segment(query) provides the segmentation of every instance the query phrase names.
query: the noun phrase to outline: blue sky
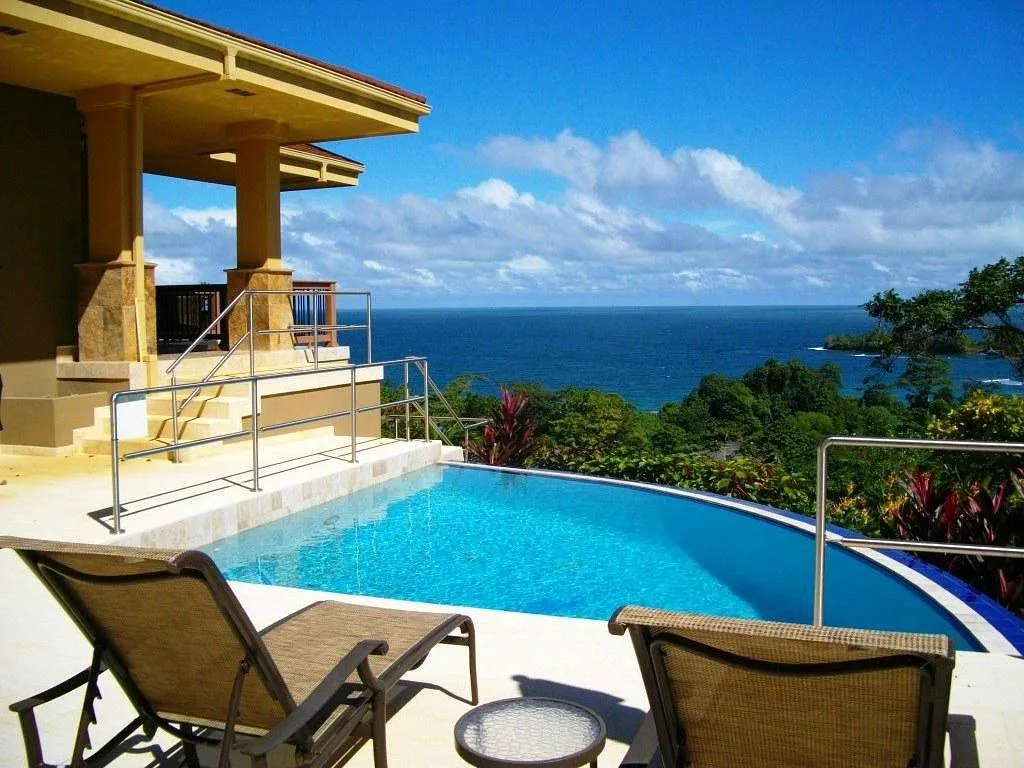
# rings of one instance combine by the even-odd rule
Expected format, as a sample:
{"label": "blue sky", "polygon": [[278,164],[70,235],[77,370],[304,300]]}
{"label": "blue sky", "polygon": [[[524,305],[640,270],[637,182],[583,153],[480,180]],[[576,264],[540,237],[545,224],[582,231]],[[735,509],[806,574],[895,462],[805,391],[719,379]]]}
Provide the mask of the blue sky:
{"label": "blue sky", "polygon": [[[297,277],[331,278],[350,288],[373,290],[377,306],[760,304],[853,304],[891,286],[903,293],[954,285],[974,266],[1024,254],[1024,6],[1017,0],[978,0],[962,3],[684,2],[576,3],[262,1],[162,0],[165,7],[424,93],[433,109],[417,135],[336,143],[331,148],[367,164],[359,188],[283,195],[283,254]],[[234,262],[233,189],[146,177],[146,245],[160,282],[217,281]]]}

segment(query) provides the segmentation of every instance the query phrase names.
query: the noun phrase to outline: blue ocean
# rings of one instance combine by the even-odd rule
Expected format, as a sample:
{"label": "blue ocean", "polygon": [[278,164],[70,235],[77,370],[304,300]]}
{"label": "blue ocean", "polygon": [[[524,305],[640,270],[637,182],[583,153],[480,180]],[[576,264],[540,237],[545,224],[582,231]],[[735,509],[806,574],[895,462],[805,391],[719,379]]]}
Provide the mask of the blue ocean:
{"label": "blue ocean", "polygon": [[[854,395],[863,389],[865,378],[875,374],[870,355],[824,350],[821,345],[829,334],[864,333],[876,324],[860,307],[762,307],[513,308],[435,309],[378,309],[373,312],[373,360],[384,361],[411,355],[427,356],[432,378],[442,386],[460,373],[472,372],[487,379],[477,390],[496,392],[500,383],[532,380],[554,389],[572,385],[619,393],[642,410],[654,411],[666,403],[680,400],[711,372],[735,378],[767,360],[799,360],[813,367],[832,362],[842,369],[844,392]],[[996,357],[948,357],[955,382],[961,387],[971,382],[984,382],[1008,392],[1024,391],[1008,363]],[[352,360],[365,362],[365,334],[353,332],[344,335],[341,342],[352,347]],[[360,322],[360,317],[339,311],[341,322]]]}

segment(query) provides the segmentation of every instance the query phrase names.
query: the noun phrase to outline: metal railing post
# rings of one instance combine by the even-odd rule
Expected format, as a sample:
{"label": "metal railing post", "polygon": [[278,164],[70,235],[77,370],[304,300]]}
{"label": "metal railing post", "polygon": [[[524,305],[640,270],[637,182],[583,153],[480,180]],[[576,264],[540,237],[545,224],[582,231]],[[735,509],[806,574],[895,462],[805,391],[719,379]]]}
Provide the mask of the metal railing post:
{"label": "metal railing post", "polygon": [[813,626],[823,626],[825,560],[826,548],[825,528],[826,508],[827,473],[827,451],[830,444],[829,438],[825,438],[820,443],[817,449],[816,482],[815,543],[814,587],[813,606]]}
{"label": "metal railing post", "polygon": [[254,328],[253,299],[253,294],[247,291],[247,331],[249,351],[249,370],[250,376],[255,376],[255,350],[254,346],[255,340]]}
{"label": "metal railing post", "polygon": [[111,450],[112,472],[112,488],[113,536],[123,533],[120,522],[121,507],[120,502],[119,473],[118,459],[119,455],[118,427],[117,422],[117,401],[119,392],[114,392],[111,397],[110,413],[111,417]]}
{"label": "metal railing post", "polygon": [[357,404],[356,381],[356,368],[351,366],[350,395],[350,422],[351,444],[351,462],[355,463],[357,460],[356,456],[357,448]]}
{"label": "metal railing post", "polygon": [[318,314],[314,309],[313,316],[313,334],[312,338],[313,342],[313,356],[314,370],[318,370],[319,366],[319,356],[318,352],[319,348],[319,319]]}
{"label": "metal railing post", "polygon": [[255,376],[255,345],[253,296],[250,292],[248,300],[247,330],[249,337],[249,352],[251,387],[251,417],[252,465],[253,479],[252,492],[260,491],[259,482],[259,418],[258,411],[259,407],[258,388]]}
{"label": "metal railing post", "polygon": [[370,293],[366,293],[367,333],[366,350],[367,348],[367,363],[371,363],[373,359],[372,354],[372,298]]}
{"label": "metal railing post", "polygon": [[422,369],[424,380],[423,392],[424,394],[424,433],[425,439],[428,443],[430,439],[429,431],[430,433],[429,400],[429,384],[430,380],[428,372],[428,364],[426,359],[422,359]]}
{"label": "metal railing post", "polygon": [[410,396],[410,379],[409,360],[404,361],[404,377],[403,398],[405,401],[405,439],[408,443],[411,439],[410,418],[411,413],[409,400]]}
{"label": "metal railing post", "polygon": [[[178,405],[177,390],[172,390],[171,394],[172,402],[172,418],[173,444],[177,447],[179,426],[178,419]],[[176,370],[171,374],[171,385],[175,386],[177,383],[176,379],[177,375]],[[180,462],[180,452],[176,449],[173,454],[174,462]]]}

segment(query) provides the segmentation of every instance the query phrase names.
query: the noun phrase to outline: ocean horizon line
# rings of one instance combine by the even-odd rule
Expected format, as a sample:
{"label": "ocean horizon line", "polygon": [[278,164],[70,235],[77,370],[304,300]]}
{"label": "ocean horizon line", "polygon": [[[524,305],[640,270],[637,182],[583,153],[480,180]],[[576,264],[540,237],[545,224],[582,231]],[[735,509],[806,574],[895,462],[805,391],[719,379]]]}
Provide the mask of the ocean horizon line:
{"label": "ocean horizon line", "polygon": [[513,305],[489,306],[485,305],[475,306],[455,306],[433,307],[411,306],[374,306],[373,311],[401,311],[432,312],[455,311],[501,311],[510,310],[527,311],[550,310],[597,311],[622,310],[662,310],[691,309],[714,310],[736,310],[801,309],[842,310],[863,309],[863,304],[747,304],[743,305],[731,304],[712,305],[704,304],[687,304],[629,305],[545,305],[527,306]]}

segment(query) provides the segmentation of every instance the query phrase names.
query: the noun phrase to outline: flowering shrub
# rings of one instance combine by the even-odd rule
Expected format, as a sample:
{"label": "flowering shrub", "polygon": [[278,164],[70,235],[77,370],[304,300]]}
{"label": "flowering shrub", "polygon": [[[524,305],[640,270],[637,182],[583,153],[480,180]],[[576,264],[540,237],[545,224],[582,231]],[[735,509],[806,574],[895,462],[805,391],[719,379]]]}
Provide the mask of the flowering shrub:
{"label": "flowering shrub", "polygon": [[1024,398],[1004,396],[979,390],[973,392],[942,418],[933,418],[929,423],[927,429],[929,437],[940,439],[952,439],[1003,442],[1016,442],[1024,438]]}

